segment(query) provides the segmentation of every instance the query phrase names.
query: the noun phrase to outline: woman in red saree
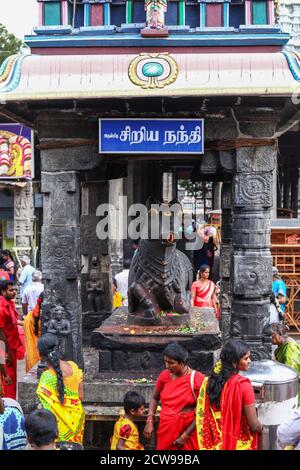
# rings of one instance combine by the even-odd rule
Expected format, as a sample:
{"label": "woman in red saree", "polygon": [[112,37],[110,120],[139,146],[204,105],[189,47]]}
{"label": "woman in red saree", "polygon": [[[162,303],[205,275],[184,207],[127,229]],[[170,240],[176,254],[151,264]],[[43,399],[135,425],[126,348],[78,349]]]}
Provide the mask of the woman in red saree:
{"label": "woman in red saree", "polygon": [[195,407],[199,390],[204,379],[204,375],[199,372],[192,371],[187,365],[188,355],[187,350],[177,343],[173,343],[168,345],[163,352],[166,370],[159,375],[150,404],[144,434],[149,440],[154,431],[154,416],[160,400],[162,408],[160,414],[160,419],[157,434],[157,450],[198,450],[197,437],[195,427]]}
{"label": "woman in red saree", "polygon": [[210,267],[207,265],[202,265],[199,270],[197,274],[197,280],[192,284],[191,291],[191,307],[211,307],[215,308],[216,314],[218,321],[220,316],[219,301],[217,295],[218,289],[216,285],[213,281],[209,280],[210,272]]}
{"label": "woman in red saree", "polygon": [[238,372],[247,370],[250,364],[250,352],[247,344],[239,340],[231,340],[224,345],[220,358],[212,374],[203,381],[198,398],[196,416],[196,426],[200,450],[257,450],[258,440],[258,433],[263,431],[263,425],[258,421],[256,413],[254,391],[249,379],[238,374]]}

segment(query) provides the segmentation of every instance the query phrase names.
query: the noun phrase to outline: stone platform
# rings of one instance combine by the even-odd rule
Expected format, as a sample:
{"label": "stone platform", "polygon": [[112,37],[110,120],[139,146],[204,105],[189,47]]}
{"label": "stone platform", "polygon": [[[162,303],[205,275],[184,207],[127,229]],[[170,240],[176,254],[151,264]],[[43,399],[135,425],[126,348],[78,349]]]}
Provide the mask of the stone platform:
{"label": "stone platform", "polygon": [[128,371],[128,376],[134,372],[142,376],[144,372],[157,375],[164,367],[162,352],[168,343],[178,342],[184,346],[190,353],[189,365],[193,368],[205,373],[209,372],[213,365],[215,357],[221,347],[221,336],[214,310],[209,308],[193,309],[190,315],[183,316],[176,314],[165,314],[162,326],[141,326],[128,324],[128,313],[126,308],[119,308],[97,329],[93,331],[91,339],[92,346],[99,350],[99,372],[110,371],[123,372]]}

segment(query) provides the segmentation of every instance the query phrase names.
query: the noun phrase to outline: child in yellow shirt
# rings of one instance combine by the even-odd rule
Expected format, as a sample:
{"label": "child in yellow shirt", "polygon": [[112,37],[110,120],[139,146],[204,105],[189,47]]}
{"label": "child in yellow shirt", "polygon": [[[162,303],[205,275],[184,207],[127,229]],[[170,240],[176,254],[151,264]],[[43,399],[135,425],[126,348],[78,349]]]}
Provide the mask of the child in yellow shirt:
{"label": "child in yellow shirt", "polygon": [[145,400],[143,396],[134,391],[128,391],[124,397],[124,408],[125,414],[119,418],[114,427],[114,433],[111,440],[111,450],[144,450],[143,446],[139,441],[139,433],[136,425],[134,422],[135,417],[144,415],[145,405]]}
{"label": "child in yellow shirt", "polygon": [[112,288],[113,294],[113,310],[115,309],[123,306],[123,301],[121,293],[117,290],[117,284],[115,279],[113,278]]}

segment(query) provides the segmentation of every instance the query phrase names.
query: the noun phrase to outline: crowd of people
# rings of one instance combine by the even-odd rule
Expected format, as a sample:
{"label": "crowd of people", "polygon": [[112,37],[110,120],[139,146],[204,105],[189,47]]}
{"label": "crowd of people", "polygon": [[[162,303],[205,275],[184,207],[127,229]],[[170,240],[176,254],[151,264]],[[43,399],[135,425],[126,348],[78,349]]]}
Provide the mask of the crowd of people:
{"label": "crowd of people", "polygon": [[[144,442],[150,441],[156,433],[156,450],[257,450],[259,434],[263,432],[263,424],[258,420],[255,405],[255,397],[252,383],[242,373],[248,369],[251,363],[249,347],[244,341],[233,339],[224,344],[219,359],[208,377],[188,366],[188,351],[178,343],[171,343],[163,351],[165,370],[159,374],[146,415],[146,422],[143,433]],[[49,332],[39,337],[38,344],[39,355],[47,366],[40,378],[36,392],[38,399],[38,407],[25,418],[20,406],[16,400],[5,396],[5,392],[0,388],[0,434],[0,449],[11,449],[45,450],[66,449],[82,450],[85,422],[85,414],[83,406],[83,383],[82,372],[74,362],[61,360],[57,337]],[[126,393],[124,397],[124,411],[115,424],[110,446],[111,450],[140,450],[144,449],[135,419],[145,416],[145,397],[133,390]],[[300,410],[296,410],[291,418],[278,427],[278,446],[285,449],[298,448],[300,439]],[[158,418],[157,409],[160,402],[161,410]]]}
{"label": "crowd of people", "polygon": [[[248,369],[251,362],[249,349],[246,343],[240,340],[230,340],[223,346],[219,359],[210,375],[206,377],[199,372],[193,371],[188,365],[188,351],[178,343],[169,344],[163,352],[165,369],[158,377],[149,406],[143,433],[146,442],[152,438],[155,432],[156,410],[160,401],[161,407],[156,435],[157,439],[156,450],[257,450],[259,436],[263,431],[264,427],[257,417],[254,390],[250,380],[241,374]],[[124,407],[125,415],[118,420],[115,426],[110,449],[139,450],[143,449],[134,419],[143,414],[145,399],[135,392],[128,392],[124,398]],[[292,416],[279,426],[277,432],[279,449],[300,449],[300,409],[294,411]]]}
{"label": "crowd of people", "polygon": [[[83,372],[74,361],[65,361],[61,355],[57,335],[47,332],[41,336],[41,317],[43,297],[42,274],[32,267],[27,256],[22,257],[22,270],[16,271],[12,256],[4,252],[2,269],[6,276],[1,277],[0,313],[0,449],[54,450],[59,449],[83,449],[85,422],[85,412],[83,406]],[[258,446],[258,436],[263,430],[263,425],[257,418],[254,391],[250,381],[243,374],[251,363],[249,346],[243,341],[234,339],[224,344],[219,359],[208,376],[189,368],[188,351],[178,343],[170,343],[163,352],[164,370],[158,376],[148,410],[145,412],[145,398],[135,391],[128,391],[124,397],[124,411],[115,424],[110,446],[111,450],[144,450],[144,444],[156,437],[156,450],[256,450]],[[276,315],[270,311],[270,320],[272,328],[272,344],[277,347],[273,354],[276,360],[291,367],[300,373],[300,346],[288,336],[284,318],[284,307],[286,300],[286,288],[276,269],[273,269],[273,304],[276,309]],[[26,372],[41,360],[44,367],[36,391],[36,409],[25,418],[17,398],[17,362],[25,351],[20,336],[19,326],[24,326],[26,349]],[[202,265],[198,271],[198,276],[192,287],[191,307],[206,307],[219,309],[218,287],[210,278],[210,265]],[[298,409],[289,420],[278,427],[278,447],[286,449],[300,447],[300,415]],[[128,277],[130,263],[126,259],[123,271],[114,279],[115,293],[114,300],[116,304],[126,305]],[[136,420],[143,416],[146,420],[142,444]],[[18,288],[21,296],[22,314],[17,311],[14,301]],[[160,403],[161,409],[158,418],[157,411]]]}

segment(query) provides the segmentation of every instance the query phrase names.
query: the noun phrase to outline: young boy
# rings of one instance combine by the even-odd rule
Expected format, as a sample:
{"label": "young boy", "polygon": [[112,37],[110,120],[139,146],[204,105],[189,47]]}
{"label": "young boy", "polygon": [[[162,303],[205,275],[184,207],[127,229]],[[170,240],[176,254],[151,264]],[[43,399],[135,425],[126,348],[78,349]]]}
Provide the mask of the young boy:
{"label": "young boy", "polygon": [[139,433],[136,425],[134,422],[135,417],[144,415],[145,401],[144,397],[135,391],[128,391],[124,397],[124,409],[125,413],[124,416],[120,416],[119,420],[115,423],[113,436],[111,442],[111,450],[144,450],[144,446],[139,443]]}
{"label": "young boy", "polygon": [[58,429],[57,420],[54,414],[44,409],[40,409],[32,412],[25,420],[25,429],[27,436],[27,441],[31,445],[25,448],[28,450],[56,450],[55,441],[58,436]]}

